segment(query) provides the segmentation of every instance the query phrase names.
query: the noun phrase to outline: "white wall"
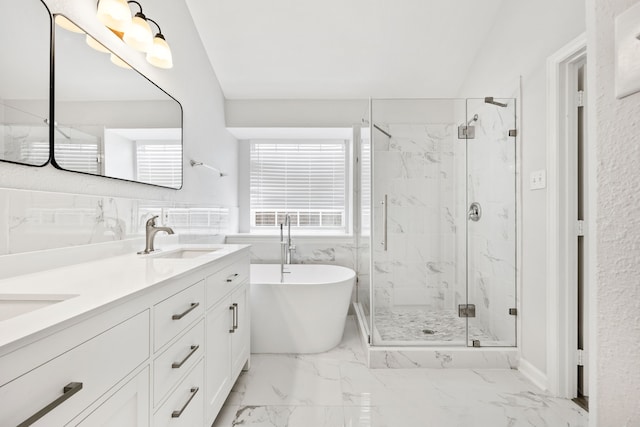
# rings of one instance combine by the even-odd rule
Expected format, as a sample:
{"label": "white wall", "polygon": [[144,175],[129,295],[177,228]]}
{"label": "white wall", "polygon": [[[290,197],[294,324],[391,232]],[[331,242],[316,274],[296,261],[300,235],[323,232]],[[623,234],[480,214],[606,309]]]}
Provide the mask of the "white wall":
{"label": "white wall", "polygon": [[522,75],[522,119],[520,127],[523,189],[522,200],[522,266],[522,279],[521,310],[522,334],[521,341],[522,357],[540,371],[546,372],[546,345],[545,326],[546,322],[545,263],[546,194],[544,190],[530,191],[527,184],[530,172],[546,168],[545,136],[546,132],[545,68],[546,58],[585,30],[585,9],[583,0],[541,0],[537,1],[519,0],[503,1],[502,8],[488,37],[483,44],[484,48],[477,51],[475,60],[458,94],[462,97],[517,97],[518,79]]}
{"label": "white wall", "polygon": [[595,365],[595,383],[590,385],[596,396],[590,416],[592,426],[640,426],[640,407],[637,396],[640,384],[640,219],[638,215],[640,179],[640,149],[637,123],[640,116],[640,92],[617,101],[614,96],[614,17],[639,2],[632,0],[588,0],[587,10],[589,70],[596,79],[589,84],[593,94],[589,96],[591,111],[591,136],[596,138],[597,174],[597,237],[596,288],[591,300],[595,305],[595,335],[597,346]]}
{"label": "white wall", "polygon": [[135,142],[105,128],[104,137],[104,172],[106,176],[118,177],[132,180],[135,176],[135,153],[136,149]]}
{"label": "white wall", "polygon": [[[184,184],[182,190],[177,191],[158,188],[152,186],[78,174],[57,170],[50,165],[41,169],[4,163],[0,163],[0,187],[85,194],[104,195],[170,201],[183,201],[231,206],[237,206],[237,151],[236,140],[225,130],[224,115],[224,99],[218,81],[205,53],[184,0],[144,0],[143,5],[145,14],[159,23],[173,51],[174,68],[170,70],[157,69],[145,62],[144,55],[129,48],[95,19],[96,1],[54,0],[45,0],[52,13],[63,13],[124,59],[181,102],[184,114]],[[230,175],[221,180],[202,168],[194,169],[188,165],[191,158],[213,165],[225,165],[225,172]]]}
{"label": "white wall", "polygon": [[225,106],[227,127],[350,127],[356,124],[360,124],[362,119],[368,119],[368,100],[227,100]]}

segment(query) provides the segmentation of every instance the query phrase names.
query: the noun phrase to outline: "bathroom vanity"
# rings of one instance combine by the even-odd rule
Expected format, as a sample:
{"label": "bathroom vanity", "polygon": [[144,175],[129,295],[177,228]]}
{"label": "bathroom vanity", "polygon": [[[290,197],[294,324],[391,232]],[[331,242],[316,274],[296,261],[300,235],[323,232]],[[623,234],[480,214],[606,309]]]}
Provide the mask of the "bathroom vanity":
{"label": "bathroom vanity", "polygon": [[179,246],[146,256],[131,254],[14,277],[0,282],[0,426],[40,425],[45,426],[208,426],[212,424],[242,369],[249,365],[249,251],[246,245]]}

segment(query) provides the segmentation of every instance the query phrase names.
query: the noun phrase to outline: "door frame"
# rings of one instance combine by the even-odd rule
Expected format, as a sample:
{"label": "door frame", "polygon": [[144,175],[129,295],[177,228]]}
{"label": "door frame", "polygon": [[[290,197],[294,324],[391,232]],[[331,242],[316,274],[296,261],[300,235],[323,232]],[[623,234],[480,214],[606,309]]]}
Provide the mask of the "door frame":
{"label": "door frame", "polygon": [[[576,165],[577,152],[571,152],[573,145],[568,146],[564,142],[575,137],[568,110],[576,105],[577,94],[568,86],[573,80],[572,74],[576,66],[587,59],[587,34],[581,34],[547,59],[547,224],[546,235],[547,263],[547,379],[549,391],[560,397],[573,398],[577,387],[577,292],[571,285],[576,281],[575,254],[571,251],[570,242],[576,239],[577,201],[570,199],[570,184],[577,174]],[[592,215],[585,217],[585,235],[591,230]],[[592,249],[585,249],[586,263],[594,263]],[[588,269],[585,279],[593,288],[592,269]],[[588,165],[590,160],[584,163],[588,174],[594,173]],[[592,198],[587,198],[590,206]]]}

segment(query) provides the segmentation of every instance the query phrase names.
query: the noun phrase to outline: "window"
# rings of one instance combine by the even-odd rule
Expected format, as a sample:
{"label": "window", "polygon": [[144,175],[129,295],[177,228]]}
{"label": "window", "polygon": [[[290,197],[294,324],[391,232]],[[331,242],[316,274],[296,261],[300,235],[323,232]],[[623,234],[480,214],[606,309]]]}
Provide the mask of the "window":
{"label": "window", "polygon": [[136,179],[139,181],[167,187],[178,188],[182,186],[182,146],[179,142],[175,143],[162,143],[143,141],[138,141],[136,147],[136,160],[137,164],[136,171]]}
{"label": "window", "polygon": [[267,141],[252,141],[250,147],[250,226],[253,231],[274,228],[284,221],[285,215],[290,214],[291,226],[307,230],[316,230],[346,233],[348,221],[347,210],[347,140],[291,140],[279,141],[269,140]]}

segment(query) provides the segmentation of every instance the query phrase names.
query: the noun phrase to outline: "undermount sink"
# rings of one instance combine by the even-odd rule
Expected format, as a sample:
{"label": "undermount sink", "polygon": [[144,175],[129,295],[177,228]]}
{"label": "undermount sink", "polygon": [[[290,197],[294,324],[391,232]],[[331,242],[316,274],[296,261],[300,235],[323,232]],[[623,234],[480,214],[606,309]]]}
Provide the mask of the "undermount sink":
{"label": "undermount sink", "polygon": [[190,259],[195,258],[209,254],[216,251],[218,249],[209,248],[205,249],[181,249],[169,252],[153,255],[153,258],[162,258],[185,259]]}
{"label": "undermount sink", "polygon": [[74,297],[78,295],[71,295],[25,294],[0,294],[0,321],[2,321],[43,308],[47,307]]}

